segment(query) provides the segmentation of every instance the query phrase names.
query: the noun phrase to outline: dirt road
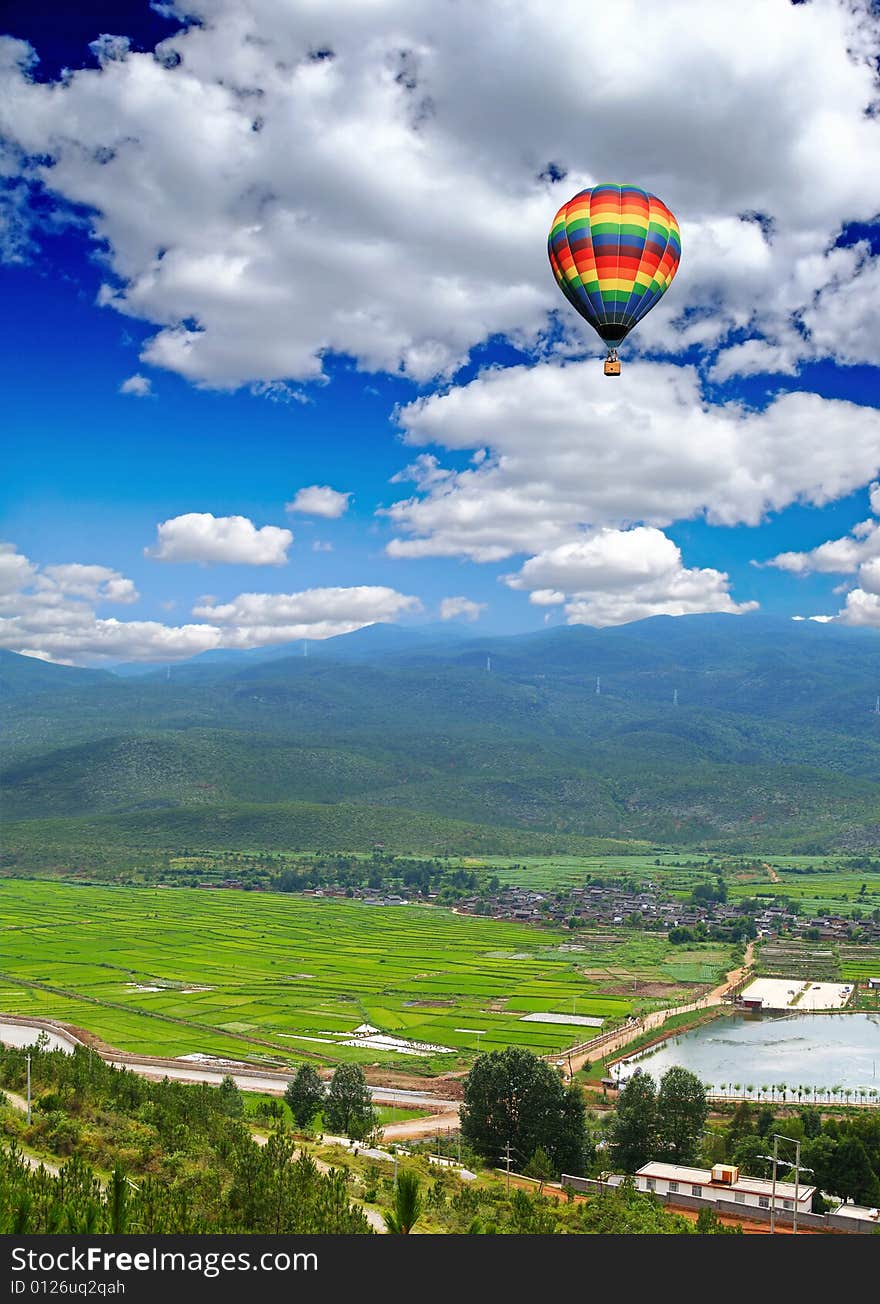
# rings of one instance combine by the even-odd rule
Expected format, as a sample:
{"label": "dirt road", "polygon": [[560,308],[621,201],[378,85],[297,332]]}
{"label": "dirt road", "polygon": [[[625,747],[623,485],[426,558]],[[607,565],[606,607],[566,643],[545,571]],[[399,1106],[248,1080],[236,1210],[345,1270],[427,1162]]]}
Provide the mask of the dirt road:
{"label": "dirt road", "polygon": [[[40,1158],[21,1151],[22,1157],[27,1165],[35,1171],[42,1167],[55,1176],[59,1175],[59,1167],[50,1160]],[[14,1092],[5,1089],[3,1094],[8,1102],[16,1109],[24,1113],[27,1113],[27,1102],[25,1098]]]}
{"label": "dirt road", "polygon": [[[592,1051],[588,1050],[570,1057],[571,1070],[576,1073],[586,1062],[599,1057],[605,1060],[653,1029],[660,1029],[669,1018],[683,1013],[694,1012],[720,1005],[724,996],[742,980],[752,965],[755,942],[749,942],[746,948],[743,964],[727,973],[724,981],[697,1000],[683,1005],[651,1012],[638,1021],[623,1028],[614,1036]],[[566,1068],[569,1062],[566,1056]]]}
{"label": "dirt road", "polygon": [[457,1105],[453,1108],[424,1117],[386,1125],[381,1132],[384,1142],[397,1141],[443,1134],[450,1130],[457,1131],[459,1126],[459,1109]]}

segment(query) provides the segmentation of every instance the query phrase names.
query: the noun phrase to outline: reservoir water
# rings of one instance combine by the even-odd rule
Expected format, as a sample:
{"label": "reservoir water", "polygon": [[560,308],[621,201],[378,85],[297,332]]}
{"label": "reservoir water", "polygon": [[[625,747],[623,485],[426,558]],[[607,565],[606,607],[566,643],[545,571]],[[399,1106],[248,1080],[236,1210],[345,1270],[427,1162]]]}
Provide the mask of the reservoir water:
{"label": "reservoir water", "polygon": [[[820,1014],[728,1014],[628,1058],[620,1065],[622,1078],[628,1077],[637,1066],[658,1080],[674,1064],[694,1072],[704,1084],[712,1084],[713,1094],[759,1095],[761,1088],[770,1087],[770,1094],[778,1099],[778,1084],[787,1084],[789,1099],[798,1086],[828,1090],[834,1087],[855,1091],[880,1092],[880,1015],[867,1013]],[[741,1090],[734,1092],[734,1084],[739,1082]]]}

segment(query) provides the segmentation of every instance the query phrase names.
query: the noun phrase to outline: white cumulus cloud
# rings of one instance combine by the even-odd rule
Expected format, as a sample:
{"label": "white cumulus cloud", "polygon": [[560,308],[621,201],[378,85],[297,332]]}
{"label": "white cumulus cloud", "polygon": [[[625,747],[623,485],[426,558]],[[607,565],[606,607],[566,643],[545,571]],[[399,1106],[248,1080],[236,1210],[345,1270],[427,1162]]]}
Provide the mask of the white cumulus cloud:
{"label": "white cumulus cloud", "polygon": [[14,544],[7,542],[0,542],[0,596],[17,592],[31,581],[36,573],[36,569],[30,561],[18,551]]}
{"label": "white cumulus cloud", "polygon": [[487,607],[487,603],[480,603],[463,596],[446,597],[440,602],[439,612],[441,620],[451,620],[459,617],[472,622],[477,620],[481,614]]}
{"label": "white cumulus cloud", "polygon": [[418,599],[384,586],[357,586],[316,588],[288,594],[243,593],[227,603],[213,602],[194,607],[192,615],[223,626],[225,646],[254,646],[263,643],[292,640],[306,637],[319,639],[350,632],[378,621],[393,621],[403,614],[419,610],[421,605]]}
{"label": "white cumulus cloud", "polygon": [[328,486],[312,485],[298,490],[292,501],[285,505],[287,511],[323,517],[329,519],[337,518],[343,515],[348,508],[351,493],[338,491]]}
{"label": "white cumulus cloud", "polygon": [[240,516],[216,517],[210,513],[188,513],[157,524],[157,544],[151,549],[145,549],[145,555],[164,562],[232,563],[262,565],[283,565],[287,560],[287,552],[295,536],[287,529],[269,525],[258,528],[248,518]]}
{"label": "white cumulus cloud", "polygon": [[[845,222],[871,220],[877,212],[880,125],[875,114],[878,17],[868,3],[815,0],[807,6],[739,0],[734,23],[726,6],[674,0],[652,7],[629,0],[584,12],[583,0],[558,0],[550,22],[545,0],[485,0],[480,5],[437,4],[435,0],[321,0],[188,0],[185,11],[199,21],[165,41],[154,54],[133,52],[123,34],[94,43],[102,67],[71,72],[55,85],[33,81],[29,47],[7,38],[0,52],[6,86],[1,120],[25,179],[86,210],[109,267],[102,302],[156,326],[143,359],[212,386],[319,378],[327,352],[349,355],[362,369],[383,369],[423,380],[453,372],[475,344],[500,334],[534,344],[554,307],[581,333],[550,277],[544,249],[548,225],[560,202],[596,179],[635,178],[662,195],[681,220],[685,259],[668,301],[638,331],[645,345],[716,348],[745,329],[768,344],[762,360],[735,352],[720,366],[795,366],[799,357],[825,352],[877,359],[875,260],[833,246]],[[816,299],[842,333],[808,317]]]}
{"label": "white cumulus cloud", "polygon": [[119,392],[125,395],[129,395],[140,398],[153,396],[151,380],[149,378],[139,374],[135,374],[123,381],[119,388]]}
{"label": "white cumulus cloud", "polygon": [[92,601],[104,601],[125,604],[136,602],[140,597],[133,582],[116,571],[105,566],[70,563],[43,567],[37,579],[37,588],[44,598],[53,594],[86,599]]}
{"label": "white cumulus cloud", "polygon": [[822,543],[812,550],[783,552],[768,560],[764,565],[799,575],[807,575],[813,573],[828,573],[851,574],[871,558],[880,556],[880,523],[869,520],[856,526],[850,535]]}
{"label": "white cumulus cloud", "polygon": [[865,484],[880,471],[880,411],[803,392],[781,394],[761,412],[733,403],[713,405],[705,401],[697,373],[692,368],[641,362],[628,364],[626,389],[612,389],[595,362],[548,363],[487,371],[466,385],[423,398],[404,407],[398,417],[407,443],[490,451],[462,472],[443,468],[435,454],[422,454],[404,474],[415,480],[416,492],[382,510],[396,532],[386,548],[393,557],[464,556],[489,563],[517,553],[536,553],[571,541],[585,528],[643,523],[662,527],[678,519],[704,515],[712,525],[759,524],[765,515],[799,501],[820,506]]}
{"label": "white cumulus cloud", "polygon": [[0,647],[45,660],[70,664],[115,661],[160,661],[185,658],[216,648],[248,648],[305,637],[319,639],[350,632],[377,621],[393,621],[405,613],[421,609],[419,599],[380,585],[313,589],[291,594],[242,594],[226,604],[206,595],[192,611],[197,620],[176,627],[152,620],[125,620],[97,616],[95,603],[131,603],[139,599],[130,580],[106,567],[71,563],[40,568],[8,544],[0,544]]}
{"label": "white cumulus cloud", "polygon": [[754,602],[736,603],[729,594],[728,575],[711,568],[691,569],[684,567],[679,547],[657,528],[638,527],[628,530],[602,529],[529,558],[519,572],[504,577],[510,588],[529,591],[535,605],[554,605],[564,601],[568,624],[615,625],[660,614],[679,615],[707,612],[743,613],[758,607]]}

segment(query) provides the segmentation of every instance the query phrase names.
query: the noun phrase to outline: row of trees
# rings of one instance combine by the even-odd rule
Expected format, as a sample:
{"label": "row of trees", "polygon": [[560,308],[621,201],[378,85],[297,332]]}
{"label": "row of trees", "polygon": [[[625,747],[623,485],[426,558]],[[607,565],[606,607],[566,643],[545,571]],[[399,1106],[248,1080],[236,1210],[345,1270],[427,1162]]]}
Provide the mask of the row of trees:
{"label": "row of trees", "polygon": [[805,1084],[790,1084],[782,1082],[757,1086],[738,1082],[723,1082],[719,1084],[707,1083],[705,1088],[709,1093],[737,1097],[743,1095],[748,1098],[755,1096],[760,1101],[773,1099],[785,1103],[790,1095],[793,1101],[796,1095],[798,1103],[811,1100],[815,1103],[820,1100],[827,1103],[838,1102],[848,1104],[852,1102],[875,1103],[880,1095],[877,1089],[843,1087],[839,1084],[830,1087]]}

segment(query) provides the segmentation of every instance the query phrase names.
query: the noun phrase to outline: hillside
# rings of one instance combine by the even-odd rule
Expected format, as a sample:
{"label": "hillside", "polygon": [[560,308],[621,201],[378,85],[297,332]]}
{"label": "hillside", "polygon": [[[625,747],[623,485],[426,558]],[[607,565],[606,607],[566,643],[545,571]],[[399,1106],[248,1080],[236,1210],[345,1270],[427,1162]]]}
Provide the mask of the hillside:
{"label": "hillside", "polygon": [[880,637],[876,633],[756,617],[702,616],[654,619],[603,631],[577,627],[506,638],[439,639],[375,627],[293,656],[267,650],[225,657],[201,657],[168,670],[122,675],[52,666],[6,653],[0,663],[3,810],[7,847],[34,845],[41,822],[50,820],[52,845],[78,844],[86,826],[114,844],[169,846],[239,833],[252,845],[362,847],[378,840],[412,849],[488,850],[494,827],[502,849],[573,846],[572,840],[606,837],[740,849],[763,847],[858,848],[875,846],[880,819],[880,716],[871,710],[880,687]]}

